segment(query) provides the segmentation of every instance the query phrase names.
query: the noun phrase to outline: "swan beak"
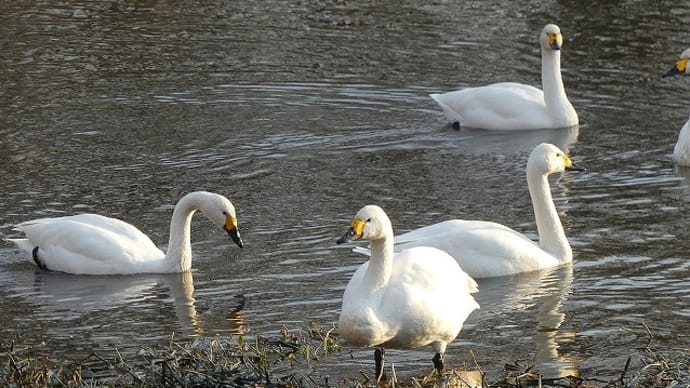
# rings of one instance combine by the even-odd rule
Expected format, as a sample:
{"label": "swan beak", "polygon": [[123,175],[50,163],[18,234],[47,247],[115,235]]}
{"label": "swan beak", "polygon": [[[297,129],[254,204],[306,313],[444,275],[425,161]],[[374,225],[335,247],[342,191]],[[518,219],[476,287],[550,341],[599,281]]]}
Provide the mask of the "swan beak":
{"label": "swan beak", "polygon": [[340,238],[336,240],[336,244],[340,244],[347,243],[353,241],[359,240],[362,236],[364,227],[367,221],[356,219],[352,221],[351,226],[345,234]]}
{"label": "swan beak", "polygon": [[675,66],[674,66],[665,73],[662,77],[663,78],[669,77],[680,74],[685,73],[689,58],[681,58],[676,62]]}
{"label": "swan beak", "polygon": [[336,244],[342,244],[347,243],[353,240],[355,236],[355,232],[354,232],[353,228],[349,228],[348,230],[343,236],[336,240]]}
{"label": "swan beak", "polygon": [[571,163],[571,166],[566,168],[567,171],[576,171],[585,172],[587,171],[585,167],[575,164],[576,163]]}
{"label": "swan beak", "polygon": [[225,224],[223,228],[229,235],[234,243],[241,248],[243,248],[243,242],[240,236],[237,224],[237,220],[233,217],[227,215]]}
{"label": "swan beak", "polygon": [[568,161],[571,163],[567,163],[566,166],[565,170],[568,171],[575,171],[586,172],[586,168],[582,166],[578,165],[574,163],[568,159]]}
{"label": "swan beak", "polygon": [[547,35],[548,45],[550,48],[554,50],[560,50],[562,42],[562,37],[558,34],[549,34]]}
{"label": "swan beak", "polygon": [[586,170],[584,167],[576,164],[567,156],[565,154],[561,154],[565,168],[566,171],[578,171],[585,172]]}
{"label": "swan beak", "polygon": [[226,230],[230,236],[233,241],[238,247],[243,248],[243,242],[240,236],[239,232],[237,228],[231,228],[233,229]]}

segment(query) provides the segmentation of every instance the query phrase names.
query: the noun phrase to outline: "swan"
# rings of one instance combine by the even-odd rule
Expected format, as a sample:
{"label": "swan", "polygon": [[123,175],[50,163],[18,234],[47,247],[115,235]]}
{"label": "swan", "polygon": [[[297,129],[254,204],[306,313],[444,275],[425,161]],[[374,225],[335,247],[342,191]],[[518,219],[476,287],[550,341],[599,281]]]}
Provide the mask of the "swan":
{"label": "swan", "polygon": [[170,234],[167,253],[162,251],[143,233],[134,226],[120,220],[95,214],[87,214],[31,220],[16,225],[15,230],[23,232],[27,238],[10,239],[20,250],[25,251],[40,269],[77,274],[104,275],[109,274],[162,273],[182,272],[191,270],[191,255],[190,232],[192,216],[196,210],[201,210],[212,222],[226,231],[234,242],[241,248],[243,244],[239,234],[235,209],[231,202],[222,195],[201,191],[188,194],[181,198],[174,209],[170,226]]}
{"label": "swan", "polygon": [[439,94],[430,95],[439,105],[455,129],[462,127],[492,130],[514,130],[560,128],[570,127],[578,125],[578,116],[567,96],[561,79],[560,62],[560,50],[563,40],[559,27],[553,24],[548,24],[543,29],[539,38],[541,47],[542,75],[543,90],[524,84],[509,82],[498,83]]}
{"label": "swan", "polygon": [[478,290],[476,282],[464,272],[453,258],[444,252],[430,247],[414,247],[397,253],[393,252],[393,231],[390,219],[379,206],[369,205],[362,208],[356,215],[349,229],[336,243],[340,244],[367,238],[371,245],[371,258],[355,271],[345,290],[338,325],[341,336],[352,345],[375,347],[376,376],[381,379],[383,363],[383,348],[411,349],[431,344],[436,353],[433,359],[434,366],[440,373],[443,369],[443,360],[447,344],[456,338],[469,314],[479,306],[471,294]]}
{"label": "swan", "polygon": [[[676,164],[684,166],[690,166],[690,118],[682,127],[679,133],[677,141],[674,147],[672,159]],[[680,74],[688,74],[688,62],[690,59],[690,49],[686,49],[680,56],[675,65],[663,75],[664,78]]]}
{"label": "swan", "polygon": [[[399,235],[395,239],[395,249],[400,250],[415,246],[431,246],[442,250],[454,257],[462,268],[473,278],[496,277],[549,268],[572,262],[572,252],[552,198],[548,178],[550,174],[568,170],[585,171],[585,169],[573,163],[567,155],[557,147],[548,143],[542,143],[532,150],[527,163],[527,183],[534,210],[539,238],[538,244],[522,234],[506,226],[497,223],[486,221],[453,219],[424,227]],[[360,248],[358,253],[367,253]]]}

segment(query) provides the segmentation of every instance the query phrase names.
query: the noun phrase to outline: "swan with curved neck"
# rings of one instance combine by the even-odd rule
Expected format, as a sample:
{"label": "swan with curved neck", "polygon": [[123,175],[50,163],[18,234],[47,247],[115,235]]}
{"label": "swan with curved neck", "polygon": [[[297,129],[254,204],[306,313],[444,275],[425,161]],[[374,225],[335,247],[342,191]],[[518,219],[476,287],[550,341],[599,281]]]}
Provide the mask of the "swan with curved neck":
{"label": "swan with curved neck", "polygon": [[78,274],[119,274],[183,272],[191,269],[192,255],[190,237],[192,215],[198,210],[205,214],[212,222],[226,231],[234,242],[241,248],[243,244],[239,234],[235,209],[231,202],[222,195],[201,191],[186,194],[175,206],[170,224],[170,233],[167,253],[162,251],[144,234],[132,225],[120,220],[94,214],[83,214],[71,216],[37,219],[18,224],[15,229],[24,233],[27,238],[19,239],[8,239],[28,254],[40,269]]}
{"label": "swan with curved neck", "polygon": [[541,73],[543,90],[524,84],[509,82],[498,83],[439,94],[430,95],[439,105],[454,128],[458,129],[462,127],[493,130],[522,130],[572,127],[578,125],[578,115],[567,97],[562,81],[560,56],[563,39],[559,27],[553,24],[548,24],[543,29],[539,38],[541,49]]}
{"label": "swan with curved neck", "polygon": [[[676,144],[675,144],[672,158],[675,163],[682,166],[690,166],[690,119],[681,127]],[[688,74],[688,63],[690,60],[690,49],[686,49],[680,56],[673,67],[668,70],[663,76],[664,78],[676,75],[684,75]]]}
{"label": "swan with curved neck", "polygon": [[430,247],[414,247],[394,254],[393,231],[390,220],[382,208],[374,205],[367,205],[358,212],[344,236],[338,240],[338,244],[366,238],[371,243],[371,258],[357,269],[348,283],[343,297],[342,308],[338,323],[339,331],[345,340],[354,345],[375,347],[376,377],[382,375],[383,348],[411,349],[431,344],[436,353],[433,359],[435,369],[443,370],[443,358],[447,344],[456,338],[469,314],[480,306],[470,294],[477,291],[477,283],[461,269],[453,258],[444,252]]}
{"label": "swan with curved neck", "polygon": [[533,206],[539,238],[538,244],[511,228],[494,222],[471,220],[450,220],[424,227],[396,236],[395,249],[406,249],[413,246],[432,246],[449,253],[472,278],[481,278],[502,276],[559,266],[572,261],[572,252],[552,198],[548,178],[550,174],[566,171],[584,171],[584,168],[574,164],[568,156],[556,146],[544,142],[533,149],[527,163],[527,183]]}

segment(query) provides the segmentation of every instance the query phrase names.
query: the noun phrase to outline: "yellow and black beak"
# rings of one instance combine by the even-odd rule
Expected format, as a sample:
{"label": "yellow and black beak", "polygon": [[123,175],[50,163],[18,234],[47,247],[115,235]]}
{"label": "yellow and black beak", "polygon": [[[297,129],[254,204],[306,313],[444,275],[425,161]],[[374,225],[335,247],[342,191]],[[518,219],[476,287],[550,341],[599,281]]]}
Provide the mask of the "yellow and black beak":
{"label": "yellow and black beak", "polygon": [[566,155],[562,155],[563,160],[565,165],[565,170],[568,171],[579,171],[584,172],[586,171],[585,167],[576,164]]}
{"label": "yellow and black beak", "polygon": [[677,61],[675,65],[671,68],[662,76],[663,78],[670,77],[676,75],[685,73],[688,63],[689,58],[682,58]]}
{"label": "yellow and black beak", "polygon": [[560,35],[555,33],[553,34],[547,34],[547,39],[548,45],[551,49],[555,50],[559,50],[561,49],[561,45],[562,39],[559,39]]}
{"label": "yellow and black beak", "polygon": [[229,235],[234,243],[241,248],[243,248],[243,241],[242,241],[239,233],[237,220],[234,217],[227,215],[225,224],[223,228]]}
{"label": "yellow and black beak", "polygon": [[363,235],[363,231],[366,221],[358,219],[352,221],[351,226],[345,234],[340,238],[336,240],[336,244],[340,244],[347,243],[353,241],[359,240]]}

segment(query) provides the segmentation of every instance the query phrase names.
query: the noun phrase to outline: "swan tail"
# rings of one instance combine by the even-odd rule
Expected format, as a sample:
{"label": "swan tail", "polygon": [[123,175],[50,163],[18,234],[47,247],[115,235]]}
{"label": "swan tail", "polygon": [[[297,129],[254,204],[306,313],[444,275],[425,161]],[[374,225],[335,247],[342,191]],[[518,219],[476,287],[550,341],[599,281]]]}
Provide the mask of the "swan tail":
{"label": "swan tail", "polygon": [[30,240],[26,239],[5,239],[5,241],[15,244],[18,249],[27,253],[33,261],[40,269],[44,270],[48,270],[47,266],[40,258],[38,254],[39,247],[34,245]]}
{"label": "swan tail", "polygon": [[15,245],[18,249],[26,252],[30,255],[34,246],[32,242],[25,238],[8,238],[4,240],[6,241],[15,244]]}
{"label": "swan tail", "polygon": [[440,106],[446,117],[454,129],[459,129],[463,121],[463,117],[459,113],[454,110],[443,101],[443,94],[430,94],[430,97]]}

